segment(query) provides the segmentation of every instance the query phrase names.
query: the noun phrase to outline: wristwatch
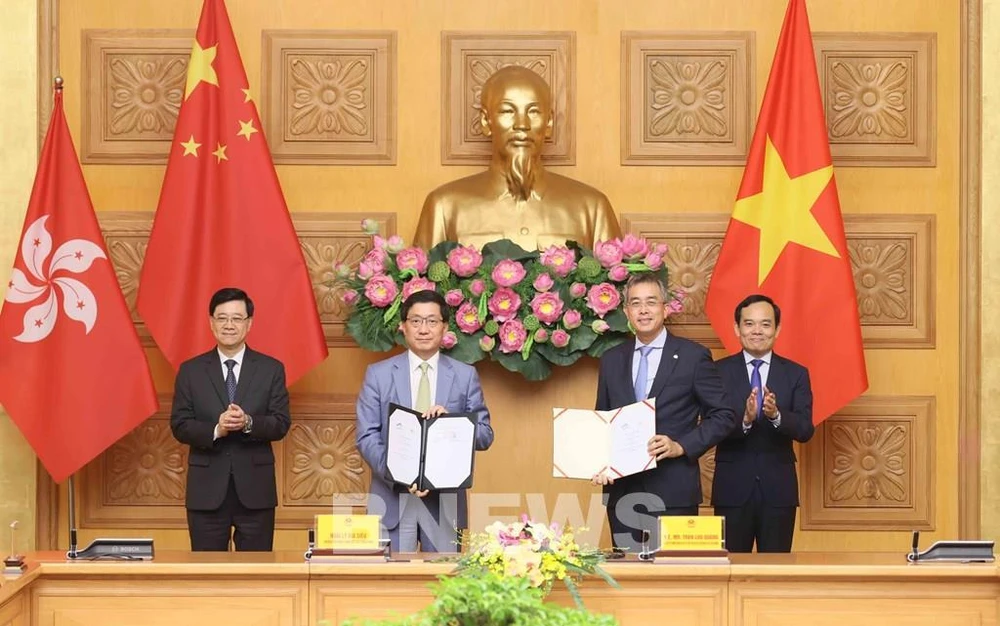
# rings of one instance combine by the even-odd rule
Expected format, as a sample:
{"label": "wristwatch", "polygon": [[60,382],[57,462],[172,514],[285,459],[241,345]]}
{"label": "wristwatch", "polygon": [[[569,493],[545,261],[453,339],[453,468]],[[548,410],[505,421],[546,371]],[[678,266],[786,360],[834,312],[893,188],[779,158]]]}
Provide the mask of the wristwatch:
{"label": "wristwatch", "polygon": [[253,425],[253,420],[252,415],[246,414],[246,421],[242,431],[243,433],[248,434],[251,432]]}

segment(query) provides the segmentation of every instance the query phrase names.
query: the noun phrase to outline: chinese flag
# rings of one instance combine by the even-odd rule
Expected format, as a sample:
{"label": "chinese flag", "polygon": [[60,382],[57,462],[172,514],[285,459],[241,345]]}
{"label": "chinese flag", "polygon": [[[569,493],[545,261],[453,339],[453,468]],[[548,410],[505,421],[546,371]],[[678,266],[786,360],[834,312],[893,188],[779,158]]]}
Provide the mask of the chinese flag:
{"label": "chinese flag", "polygon": [[158,403],[148,364],[108,255],[70,135],[63,108],[61,87],[57,87],[50,121],[0,319],[0,401],[56,483],[63,481],[136,427],[157,410]]}
{"label": "chinese flag", "polygon": [[192,50],[185,92],[170,151],[166,173],[140,279],[137,307],[157,344],[175,369],[184,361],[214,346],[209,324],[209,302],[214,291],[229,286],[245,289],[256,306],[249,344],[283,362],[291,383],[324,359],[328,354],[310,279],[264,136],[223,0],[205,0]]}
{"label": "chinese flag", "polygon": [[868,386],[855,290],[832,165],[808,19],[804,0],[790,0],[781,32],[739,191],[708,290],[706,311],[714,329],[730,353],[741,349],[733,330],[735,306],[747,295],[760,292],[773,298],[782,310],[781,329],[774,350],[809,368],[814,398],[814,422],[819,423],[865,391]]}

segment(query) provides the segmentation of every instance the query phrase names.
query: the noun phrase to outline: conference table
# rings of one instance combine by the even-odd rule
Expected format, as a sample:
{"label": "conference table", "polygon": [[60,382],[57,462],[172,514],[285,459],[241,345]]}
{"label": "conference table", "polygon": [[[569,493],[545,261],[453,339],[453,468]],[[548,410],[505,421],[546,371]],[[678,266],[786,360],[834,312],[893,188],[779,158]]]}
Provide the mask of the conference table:
{"label": "conference table", "polygon": [[[67,561],[63,552],[41,552],[28,555],[28,567],[21,576],[0,578],[0,626],[217,626],[236,623],[246,626],[315,626],[323,619],[335,625],[350,617],[374,618],[411,614],[432,601],[427,584],[454,569],[451,563],[432,562],[437,555],[397,555],[401,562],[349,563],[307,563],[301,553],[158,553],[152,562]],[[729,564],[672,564],[611,561],[604,568],[618,580],[622,589],[615,589],[597,578],[587,579],[581,589],[587,609],[615,615],[622,626],[647,625],[889,626],[996,625],[1000,595],[1000,568],[995,564],[908,564],[903,554],[802,552],[790,554],[732,555]],[[556,586],[549,600],[571,606],[569,594]]]}

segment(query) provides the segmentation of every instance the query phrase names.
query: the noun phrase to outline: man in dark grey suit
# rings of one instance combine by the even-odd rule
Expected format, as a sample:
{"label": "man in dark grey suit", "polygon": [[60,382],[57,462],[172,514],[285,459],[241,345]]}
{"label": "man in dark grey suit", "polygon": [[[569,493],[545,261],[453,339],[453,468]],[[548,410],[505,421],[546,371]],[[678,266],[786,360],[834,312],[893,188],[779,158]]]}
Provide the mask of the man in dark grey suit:
{"label": "man in dark grey suit", "polygon": [[190,446],[186,504],[192,551],[228,551],[231,535],[237,551],[268,551],[272,550],[275,514],[277,504],[274,457],[270,442],[282,439],[290,428],[289,399],[282,362],[248,348],[245,341],[252,324],[254,309],[252,300],[240,289],[224,288],[214,294],[209,305],[209,323],[218,344],[215,348],[182,364],[176,377],[171,419],[172,432],[177,440]]}
{"label": "man in dark grey suit", "polygon": [[757,552],[790,552],[799,500],[793,440],[805,443],[813,436],[812,397],[809,374],[806,368],[773,352],[773,346],[780,332],[781,310],[770,297],[756,294],[747,297],[737,305],[734,314],[734,329],[743,347],[743,351],[720,360],[718,364],[732,409],[743,416],[742,425],[717,447],[712,499],[716,514],[726,518],[727,548],[733,552],[751,552],[756,541]]}
{"label": "man in dark grey suit", "polygon": [[593,483],[604,485],[605,501],[614,547],[640,551],[644,532],[655,533],[657,517],[665,515],[697,515],[702,496],[698,458],[729,434],[737,425],[737,419],[726,397],[722,382],[708,349],[692,341],[674,336],[665,330],[668,291],[656,275],[645,273],[632,276],[625,287],[625,308],[636,337],[607,351],[600,359],[596,409],[607,410],[622,407],[647,398],[656,398],[656,435],[649,441],[648,452],[657,459],[657,468],[616,479],[604,473],[594,476]]}

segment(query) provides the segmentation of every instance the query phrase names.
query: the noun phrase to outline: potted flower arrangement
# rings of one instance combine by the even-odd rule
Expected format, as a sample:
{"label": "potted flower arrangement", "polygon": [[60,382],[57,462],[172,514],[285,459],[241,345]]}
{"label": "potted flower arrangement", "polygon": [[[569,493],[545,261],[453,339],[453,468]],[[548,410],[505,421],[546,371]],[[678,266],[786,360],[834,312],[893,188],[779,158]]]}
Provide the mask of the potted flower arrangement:
{"label": "potted flower arrangement", "polygon": [[[667,271],[663,261],[666,244],[654,244],[630,234],[620,239],[596,242],[593,252],[572,242],[540,251],[526,251],[507,239],[493,242],[480,249],[445,241],[428,250],[406,246],[398,235],[385,239],[375,234],[376,223],[366,219],[361,225],[373,238],[373,246],[355,269],[343,264],[335,267],[338,283],[344,287],[343,300],[352,307],[345,327],[358,346],[373,351],[385,351],[402,342],[399,313],[401,302],[416,290],[429,289],[440,291],[454,311],[441,348],[453,358],[471,364],[488,357],[530,380],[543,380],[551,374],[551,366],[570,366],[585,354],[595,357],[626,339],[629,325],[622,309],[622,287],[633,272],[657,272],[666,282]],[[669,306],[673,312],[680,312],[682,293],[673,293]]]}

